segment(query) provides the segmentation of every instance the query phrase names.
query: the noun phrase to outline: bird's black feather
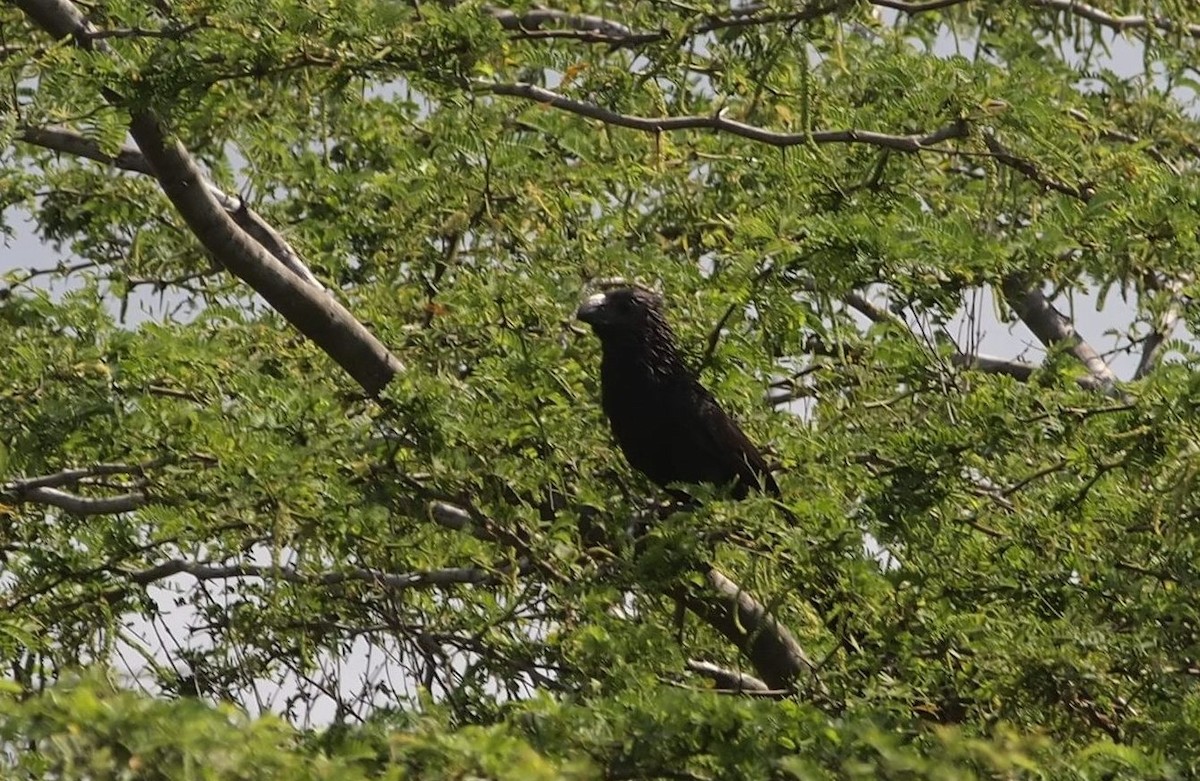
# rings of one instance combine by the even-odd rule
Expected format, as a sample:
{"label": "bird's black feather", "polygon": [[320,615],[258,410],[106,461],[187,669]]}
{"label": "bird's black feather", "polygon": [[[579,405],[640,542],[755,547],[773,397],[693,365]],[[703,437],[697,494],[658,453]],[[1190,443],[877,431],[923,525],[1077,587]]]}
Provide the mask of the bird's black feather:
{"label": "bird's black feather", "polygon": [[660,297],[649,291],[632,287],[619,287],[591,297],[577,311],[577,317],[590,325],[602,343],[601,386],[602,405],[616,441],[630,464],[661,487],[681,483],[730,486],[734,497],[743,498],[752,488],[778,496],[779,490],[760,452],[686,366],[676,347],[675,338],[663,314]]}

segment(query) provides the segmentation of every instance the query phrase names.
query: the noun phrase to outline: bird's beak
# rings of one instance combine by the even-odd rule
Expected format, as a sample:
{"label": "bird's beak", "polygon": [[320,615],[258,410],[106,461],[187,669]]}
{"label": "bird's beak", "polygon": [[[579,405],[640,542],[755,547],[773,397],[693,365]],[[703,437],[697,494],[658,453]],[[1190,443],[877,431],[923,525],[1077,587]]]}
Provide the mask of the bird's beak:
{"label": "bird's beak", "polygon": [[585,300],[576,311],[576,318],[586,323],[595,323],[600,319],[606,303],[606,297],[604,293],[596,293]]}

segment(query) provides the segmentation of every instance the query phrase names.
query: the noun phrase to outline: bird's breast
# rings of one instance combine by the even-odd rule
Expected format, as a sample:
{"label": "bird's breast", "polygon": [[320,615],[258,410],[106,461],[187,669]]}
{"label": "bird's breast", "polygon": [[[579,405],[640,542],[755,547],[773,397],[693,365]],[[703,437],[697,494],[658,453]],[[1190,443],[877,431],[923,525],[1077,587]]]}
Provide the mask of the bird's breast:
{"label": "bird's breast", "polygon": [[671,395],[663,385],[651,377],[629,373],[617,373],[617,376],[603,376],[602,381],[602,406],[609,421],[614,438],[632,467],[642,472],[654,482],[663,485],[678,479],[673,466],[678,459],[675,451],[677,440],[670,429],[669,410]]}

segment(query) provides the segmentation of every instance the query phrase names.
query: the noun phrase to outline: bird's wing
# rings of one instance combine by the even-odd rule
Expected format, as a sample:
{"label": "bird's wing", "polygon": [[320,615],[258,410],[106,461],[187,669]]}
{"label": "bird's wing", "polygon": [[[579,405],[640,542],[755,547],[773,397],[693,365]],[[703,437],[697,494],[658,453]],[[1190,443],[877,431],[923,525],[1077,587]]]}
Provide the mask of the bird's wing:
{"label": "bird's wing", "polygon": [[775,496],[779,495],[780,491],[762,455],[737,424],[721,407],[712,395],[698,383],[692,383],[690,403],[672,404],[670,413],[674,418],[671,430],[682,433],[674,457],[680,461],[679,472],[696,474],[697,481],[726,484],[737,478],[741,485],[735,487],[735,496],[744,496],[748,488],[753,487]]}

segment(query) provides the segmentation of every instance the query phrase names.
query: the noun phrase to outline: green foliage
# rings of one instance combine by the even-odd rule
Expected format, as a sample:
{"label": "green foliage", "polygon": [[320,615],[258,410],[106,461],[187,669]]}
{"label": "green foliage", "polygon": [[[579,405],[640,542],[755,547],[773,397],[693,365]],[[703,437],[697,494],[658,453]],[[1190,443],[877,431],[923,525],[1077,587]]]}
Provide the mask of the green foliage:
{"label": "green foliage", "polygon": [[19,698],[20,686],[10,685],[0,691],[0,741],[18,741],[25,750],[3,754],[0,764],[6,778],[119,779],[407,779],[411,778],[596,779],[618,775],[625,777],[719,776],[730,779],[793,778],[952,778],[1027,775],[1132,778],[1164,773],[1165,765],[1103,740],[1063,757],[1048,740],[998,725],[989,738],[970,738],[954,727],[937,729],[911,740],[895,725],[888,730],[876,722],[832,719],[807,705],[715,697],[707,693],[653,688],[596,705],[537,699],[509,709],[507,725],[451,727],[436,708],[420,718],[382,713],[355,729],[335,728],[304,736],[271,715],[252,719],[228,705],[211,706],[190,698],[169,702],[121,691],[99,678],[61,684],[28,699]]}
{"label": "green foliage", "polygon": [[[3,10],[0,188],[9,233],[26,217],[62,266],[21,258],[0,280],[0,658],[11,681],[0,700],[0,768],[11,778],[1184,778],[1200,773],[1199,374],[1189,337],[1162,342],[1167,358],[1134,379],[1135,360],[1178,320],[1194,335],[1199,198],[1193,3],[1158,2],[1156,22],[1104,18],[1149,13],[1140,2],[1047,5],[989,0],[892,13],[890,4],[579,3],[553,6],[343,0],[151,3],[104,0],[86,5],[98,46],[51,40],[14,6]],[[661,286],[678,337],[704,380],[778,465],[783,502],[698,488],[703,505],[670,513],[613,449],[597,399],[598,345],[571,317],[587,280],[614,274]],[[219,187],[275,226],[322,282],[405,366],[375,401],[210,257],[126,145],[130,113],[151,109]],[[689,661],[761,675],[713,621],[674,618],[675,595],[706,588],[697,561],[713,562],[782,623],[819,669],[787,695],[730,696]],[[1127,382],[1106,394],[1069,339],[1047,340],[998,371],[975,359],[981,337],[1011,332],[1006,360],[1034,342],[1016,292],[1044,292]],[[82,667],[130,675],[118,688],[75,674]],[[1106,321],[1083,326],[1087,295],[1097,293]],[[655,121],[692,116],[691,128],[654,131]],[[553,103],[519,96],[535,86],[560,95]]]}

